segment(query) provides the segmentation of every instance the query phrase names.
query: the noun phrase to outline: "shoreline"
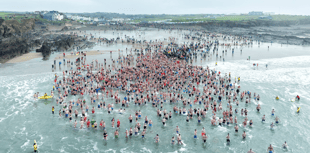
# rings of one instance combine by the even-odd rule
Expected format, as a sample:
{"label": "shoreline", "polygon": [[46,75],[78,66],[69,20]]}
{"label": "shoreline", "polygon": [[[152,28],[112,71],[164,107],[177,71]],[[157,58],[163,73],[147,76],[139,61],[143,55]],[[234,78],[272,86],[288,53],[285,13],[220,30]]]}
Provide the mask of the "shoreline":
{"label": "shoreline", "polygon": [[[57,57],[54,58],[55,60],[60,59],[71,59],[79,57],[81,57],[81,54],[77,55],[76,56],[76,52],[75,50],[72,56],[71,53],[72,52],[64,52],[66,53],[65,57],[63,57],[63,53],[61,53],[55,56]],[[83,53],[86,53],[86,57],[88,56],[99,55],[103,54],[108,53],[111,51],[109,50],[101,50],[97,51],[91,50],[93,51],[83,51]],[[112,50],[112,52],[116,52],[116,50]]]}

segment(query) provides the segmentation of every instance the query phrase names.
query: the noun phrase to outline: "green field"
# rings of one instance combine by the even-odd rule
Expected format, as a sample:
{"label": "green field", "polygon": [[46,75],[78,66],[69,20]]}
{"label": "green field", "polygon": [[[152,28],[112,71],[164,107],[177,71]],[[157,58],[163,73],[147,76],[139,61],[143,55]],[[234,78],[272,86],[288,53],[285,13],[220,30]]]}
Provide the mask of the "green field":
{"label": "green field", "polygon": [[10,13],[2,12],[0,12],[0,18],[1,16],[3,20],[4,19],[6,15],[10,15]]}

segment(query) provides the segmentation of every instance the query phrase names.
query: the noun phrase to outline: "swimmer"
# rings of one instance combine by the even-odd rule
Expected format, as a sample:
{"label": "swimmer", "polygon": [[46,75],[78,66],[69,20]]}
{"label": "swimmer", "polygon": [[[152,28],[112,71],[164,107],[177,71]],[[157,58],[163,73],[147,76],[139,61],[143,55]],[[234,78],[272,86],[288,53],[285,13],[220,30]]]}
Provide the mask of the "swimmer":
{"label": "swimmer", "polygon": [[82,119],[80,122],[81,127],[80,125],[80,129],[84,128],[83,127],[84,121]]}
{"label": "swimmer", "polygon": [[171,140],[171,141],[172,146],[175,142],[175,140],[174,135]]}
{"label": "swimmer", "polygon": [[202,137],[203,142],[206,143],[207,138],[208,138],[206,134],[205,133]]}
{"label": "swimmer", "polygon": [[274,125],[273,121],[272,124],[270,126],[271,129],[273,129]]}
{"label": "swimmer", "polygon": [[107,137],[108,135],[105,129],[103,135],[104,136],[104,140],[107,140]]}
{"label": "swimmer", "polygon": [[275,121],[276,124],[278,124],[280,119],[276,116]]}
{"label": "swimmer", "polygon": [[268,153],[273,153],[273,151],[274,151],[272,146],[271,143],[267,150],[268,151],[270,152]]}
{"label": "swimmer", "polygon": [[129,133],[127,129],[126,128],[125,134],[125,138],[128,138],[128,133]]}
{"label": "swimmer", "polygon": [[88,118],[87,124],[87,128],[91,127],[90,126],[90,120]]}
{"label": "swimmer", "polygon": [[222,123],[223,121],[220,117],[218,120],[219,125],[222,126]]}
{"label": "swimmer", "polygon": [[74,128],[76,128],[77,123],[76,119],[74,123]]}
{"label": "swimmer", "polygon": [[157,134],[154,139],[155,139],[155,143],[158,143],[159,141],[159,135]]}
{"label": "swimmer", "polygon": [[94,125],[94,129],[97,129],[97,122],[95,120]]}
{"label": "swimmer", "polygon": [[246,137],[246,135],[245,130],[242,135],[243,139],[247,138]]}
{"label": "swimmer", "polygon": [[238,125],[236,124],[234,128],[236,133],[238,133]]}
{"label": "swimmer", "polygon": [[120,122],[118,118],[117,123],[117,128],[120,128]]}
{"label": "swimmer", "polygon": [[119,134],[118,130],[116,128],[116,131],[114,133],[115,139],[118,138]]}
{"label": "swimmer", "polygon": [[183,144],[181,139],[181,135],[179,134],[177,138],[178,142],[178,144],[182,145]]}
{"label": "swimmer", "polygon": [[132,118],[131,113],[129,117],[128,120],[129,118],[129,123],[132,123],[133,116]]}
{"label": "swimmer", "polygon": [[144,129],[142,133],[142,138],[143,140],[146,132],[146,129]]}
{"label": "swimmer", "polygon": [[265,120],[265,115],[263,115],[262,120],[263,123]]}
{"label": "swimmer", "polygon": [[285,149],[287,149],[288,145],[287,146],[286,140],[285,143],[281,146]]}
{"label": "swimmer", "polygon": [[272,115],[273,117],[275,113],[275,112],[274,108],[271,113]]}
{"label": "swimmer", "polygon": [[297,107],[297,113],[301,112],[300,111],[300,107]]}
{"label": "swimmer", "polygon": [[152,127],[152,120],[149,120],[149,127]]}
{"label": "swimmer", "polygon": [[251,148],[247,153],[255,153],[254,150],[253,152]]}
{"label": "swimmer", "polygon": [[34,151],[35,152],[37,152],[37,144],[35,139],[34,141],[34,145],[33,143]]}
{"label": "swimmer", "polygon": [[254,125],[253,124],[253,121],[251,119],[250,121],[250,126]]}
{"label": "swimmer", "polygon": [[166,120],[164,116],[162,120],[163,126],[165,126],[165,122]]}
{"label": "swimmer", "polygon": [[228,132],[228,135],[226,137],[227,145],[231,144],[230,143],[230,137]]}
{"label": "swimmer", "polygon": [[258,113],[259,112],[261,108],[260,104],[258,104],[256,110],[257,108]]}
{"label": "swimmer", "polygon": [[178,126],[177,125],[175,130],[178,135],[180,130]]}
{"label": "swimmer", "polygon": [[197,139],[197,130],[195,128],[194,134],[194,138]]}

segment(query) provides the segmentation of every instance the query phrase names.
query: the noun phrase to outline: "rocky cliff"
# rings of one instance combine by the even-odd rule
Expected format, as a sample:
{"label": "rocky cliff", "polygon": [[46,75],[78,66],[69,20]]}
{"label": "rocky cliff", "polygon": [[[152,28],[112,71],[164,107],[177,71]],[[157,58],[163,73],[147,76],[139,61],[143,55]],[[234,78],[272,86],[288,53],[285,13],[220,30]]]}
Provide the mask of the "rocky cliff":
{"label": "rocky cliff", "polygon": [[23,34],[28,32],[34,29],[35,25],[35,20],[33,19],[26,19],[19,22],[16,20],[6,20],[0,19],[0,39],[6,38],[14,36],[22,36]]}
{"label": "rocky cliff", "polygon": [[22,55],[29,52],[29,46],[26,39],[20,38],[13,38],[11,39],[1,43],[0,46],[0,63],[2,63],[8,61],[10,59],[14,58],[14,57]]}
{"label": "rocky cliff", "polygon": [[92,47],[94,44],[94,43],[86,41],[87,40],[80,37],[67,35],[50,35],[52,36],[48,39],[45,39],[43,44],[41,48],[36,50],[36,52],[41,52],[44,60],[48,59],[51,53],[51,52],[56,51],[54,52],[61,51],[68,51],[79,48],[79,49]]}
{"label": "rocky cliff", "polygon": [[6,20],[0,19],[0,63],[5,62],[10,59],[21,55],[29,52],[30,44],[28,40],[29,36],[29,32],[33,30],[35,25],[34,20],[35,19],[26,19],[19,22],[15,20]]}

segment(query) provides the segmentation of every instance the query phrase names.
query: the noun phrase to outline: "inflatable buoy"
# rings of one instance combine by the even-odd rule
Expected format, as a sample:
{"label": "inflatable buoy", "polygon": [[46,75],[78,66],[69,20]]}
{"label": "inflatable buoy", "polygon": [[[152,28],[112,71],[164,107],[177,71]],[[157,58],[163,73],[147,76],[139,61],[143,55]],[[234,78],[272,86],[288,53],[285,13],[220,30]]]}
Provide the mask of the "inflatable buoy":
{"label": "inflatable buoy", "polygon": [[53,97],[54,96],[40,96],[42,97],[38,97],[38,99],[49,99]]}
{"label": "inflatable buoy", "polygon": [[291,102],[295,102],[295,98],[294,97],[291,101]]}
{"label": "inflatable buoy", "polygon": [[300,109],[300,107],[297,107],[297,113],[299,113]]}

